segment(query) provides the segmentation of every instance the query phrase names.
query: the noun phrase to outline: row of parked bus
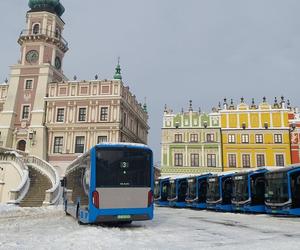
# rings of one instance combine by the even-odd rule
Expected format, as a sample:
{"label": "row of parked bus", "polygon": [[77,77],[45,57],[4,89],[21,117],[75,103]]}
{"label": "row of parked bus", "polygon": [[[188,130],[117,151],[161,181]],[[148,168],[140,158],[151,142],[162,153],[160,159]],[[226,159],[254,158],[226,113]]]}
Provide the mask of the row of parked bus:
{"label": "row of parked bus", "polygon": [[154,196],[155,202],[158,206],[180,207],[186,207],[211,210],[233,212],[264,213],[290,215],[300,216],[300,166],[291,166],[282,168],[262,168],[241,172],[236,172],[210,173],[197,176],[162,177],[155,182]]}

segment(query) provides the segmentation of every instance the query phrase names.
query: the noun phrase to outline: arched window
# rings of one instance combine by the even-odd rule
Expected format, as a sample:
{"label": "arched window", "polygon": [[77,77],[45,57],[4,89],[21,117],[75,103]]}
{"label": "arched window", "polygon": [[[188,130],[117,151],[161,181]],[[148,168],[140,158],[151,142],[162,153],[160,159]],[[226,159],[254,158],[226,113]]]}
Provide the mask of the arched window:
{"label": "arched window", "polygon": [[33,25],[32,31],[34,35],[41,33],[40,32],[40,25],[41,24],[37,23]]}
{"label": "arched window", "polygon": [[25,151],[26,147],[26,141],[24,140],[20,140],[17,145],[17,149],[21,151]]}

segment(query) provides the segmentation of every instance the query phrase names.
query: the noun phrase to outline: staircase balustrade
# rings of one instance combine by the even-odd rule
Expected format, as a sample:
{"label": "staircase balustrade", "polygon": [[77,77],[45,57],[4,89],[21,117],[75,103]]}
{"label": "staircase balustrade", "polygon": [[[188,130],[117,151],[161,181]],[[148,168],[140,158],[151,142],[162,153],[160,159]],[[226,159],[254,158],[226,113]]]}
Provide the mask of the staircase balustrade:
{"label": "staircase balustrade", "polygon": [[37,157],[33,156],[27,156],[26,159],[27,164],[32,164],[37,166],[39,170],[43,172],[46,176],[50,178],[52,184],[52,188],[46,191],[45,201],[42,203],[45,205],[50,205],[55,204],[59,201],[60,195],[60,180],[57,172],[50,164],[43,160]]}

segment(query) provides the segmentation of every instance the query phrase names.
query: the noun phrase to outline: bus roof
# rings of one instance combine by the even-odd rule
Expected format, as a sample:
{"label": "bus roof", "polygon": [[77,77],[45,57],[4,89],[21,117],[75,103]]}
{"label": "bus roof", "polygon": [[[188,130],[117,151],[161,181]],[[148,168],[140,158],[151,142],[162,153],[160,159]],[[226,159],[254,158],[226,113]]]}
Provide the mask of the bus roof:
{"label": "bus roof", "polygon": [[138,143],[134,143],[118,142],[103,142],[105,143],[101,143],[94,146],[97,147],[101,147],[105,146],[103,147],[116,146],[122,146],[137,147],[150,149],[149,146],[148,146],[144,144]]}
{"label": "bus roof", "polygon": [[294,164],[296,165],[292,165],[285,167],[279,167],[273,168],[268,172],[270,173],[279,172],[277,173],[284,172],[288,172],[294,170],[299,170],[300,172],[300,165],[298,164]]}

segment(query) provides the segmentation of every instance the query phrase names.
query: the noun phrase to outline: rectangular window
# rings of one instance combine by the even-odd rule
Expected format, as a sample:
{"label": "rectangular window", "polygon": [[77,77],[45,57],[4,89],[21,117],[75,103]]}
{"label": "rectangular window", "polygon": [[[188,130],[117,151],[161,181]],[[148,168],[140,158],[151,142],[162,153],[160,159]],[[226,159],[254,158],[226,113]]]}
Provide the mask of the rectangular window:
{"label": "rectangular window", "polygon": [[256,141],[256,143],[263,143],[263,135],[261,134],[257,134],[255,135]]}
{"label": "rectangular window", "polygon": [[100,121],[108,121],[108,107],[101,107],[100,116]]}
{"label": "rectangular window", "polygon": [[190,137],[190,142],[198,142],[198,134],[191,134]]}
{"label": "rectangular window", "polygon": [[228,166],[231,167],[236,167],[236,155],[234,154],[229,154],[228,157]]}
{"label": "rectangular window", "polygon": [[235,143],[236,141],[235,135],[233,134],[229,134],[228,137],[228,143]]}
{"label": "rectangular window", "polygon": [[182,134],[175,134],[175,142],[178,142],[176,143],[181,142],[182,142]]}
{"label": "rectangular window", "polygon": [[194,167],[198,167],[199,165],[199,154],[191,154],[191,166]]}
{"label": "rectangular window", "polygon": [[274,137],[274,143],[278,143],[281,144],[282,142],[282,134],[275,134]]}
{"label": "rectangular window", "polygon": [[247,134],[243,134],[242,133],[241,138],[242,143],[247,144],[245,143],[249,143],[249,135]]}
{"label": "rectangular window", "polygon": [[265,166],[265,158],[264,154],[257,154],[256,159],[257,157],[257,167],[261,167]]}
{"label": "rectangular window", "polygon": [[250,158],[250,154],[243,154],[242,157],[242,164],[243,168],[249,168],[251,167]]}
{"label": "rectangular window", "polygon": [[25,105],[23,106],[22,115],[22,119],[29,119],[30,107],[29,105]]}
{"label": "rectangular window", "polygon": [[75,153],[82,153],[84,152],[84,148],[85,138],[84,136],[76,136],[75,143]]}
{"label": "rectangular window", "polygon": [[63,137],[55,137],[54,140],[54,144],[53,153],[62,153],[63,149]]}
{"label": "rectangular window", "polygon": [[214,134],[210,133],[208,134],[206,134],[206,141],[209,142],[214,142],[215,141],[214,138]]}
{"label": "rectangular window", "polygon": [[216,155],[214,154],[208,154],[207,157],[207,166],[210,167],[216,167]]}
{"label": "rectangular window", "polygon": [[98,141],[97,139],[99,145],[100,142],[101,143],[107,142],[107,136],[98,136]]}
{"label": "rectangular window", "polygon": [[57,120],[55,121],[60,122],[64,122],[64,108],[58,108],[57,111]]}
{"label": "rectangular window", "polygon": [[79,112],[78,121],[86,121],[86,108],[79,108]]}
{"label": "rectangular window", "polygon": [[175,153],[174,157],[175,159],[174,158],[175,164],[175,166],[183,166],[183,154],[181,153]]}
{"label": "rectangular window", "polygon": [[26,80],[25,85],[25,89],[28,90],[32,89],[32,86],[33,80]]}
{"label": "rectangular window", "polygon": [[282,154],[276,154],[276,166],[285,166],[284,161],[284,155]]}

